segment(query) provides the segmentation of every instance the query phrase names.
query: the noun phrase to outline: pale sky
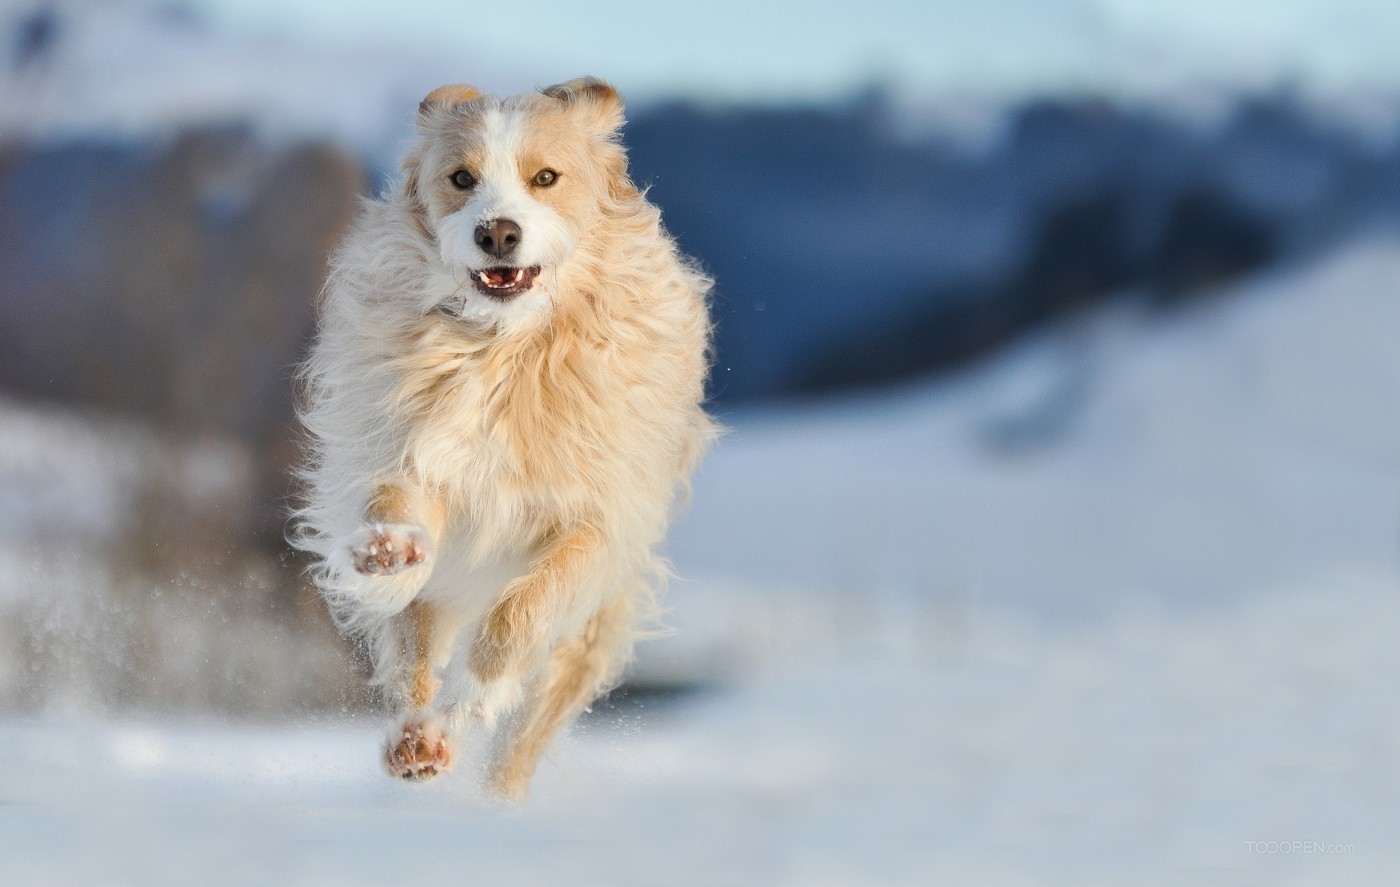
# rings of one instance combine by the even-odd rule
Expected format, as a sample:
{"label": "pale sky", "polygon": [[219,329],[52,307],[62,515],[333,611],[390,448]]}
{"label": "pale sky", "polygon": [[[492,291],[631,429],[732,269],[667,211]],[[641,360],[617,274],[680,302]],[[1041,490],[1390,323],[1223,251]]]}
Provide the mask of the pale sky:
{"label": "pale sky", "polygon": [[589,71],[616,82],[632,95],[771,98],[839,96],[878,80],[918,93],[1024,94],[1082,89],[1131,95],[1196,85],[1269,85],[1282,80],[1321,90],[1400,92],[1400,0],[930,0],[848,0],[844,2],[764,3],[753,0],[710,0],[682,5],[656,0],[586,0],[582,2],[464,2],[460,0],[397,0],[391,3],[345,0],[183,0],[226,26],[330,45],[389,45],[435,57],[461,57],[463,70],[476,81],[558,81]]}

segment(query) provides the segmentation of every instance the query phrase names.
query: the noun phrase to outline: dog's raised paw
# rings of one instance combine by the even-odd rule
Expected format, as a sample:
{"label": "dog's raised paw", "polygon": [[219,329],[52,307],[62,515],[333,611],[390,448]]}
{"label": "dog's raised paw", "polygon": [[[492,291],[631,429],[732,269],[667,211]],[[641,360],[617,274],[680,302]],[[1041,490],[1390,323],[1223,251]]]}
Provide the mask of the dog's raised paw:
{"label": "dog's raised paw", "polygon": [[391,736],[385,747],[385,765],[390,775],[409,781],[425,781],[451,769],[452,759],[451,744],[447,732],[431,722],[411,720],[405,724],[395,737]]}
{"label": "dog's raised paw", "polygon": [[376,524],[364,529],[350,546],[351,561],[356,571],[365,575],[392,575],[421,564],[428,558],[428,547],[421,530],[415,526],[392,524]]}

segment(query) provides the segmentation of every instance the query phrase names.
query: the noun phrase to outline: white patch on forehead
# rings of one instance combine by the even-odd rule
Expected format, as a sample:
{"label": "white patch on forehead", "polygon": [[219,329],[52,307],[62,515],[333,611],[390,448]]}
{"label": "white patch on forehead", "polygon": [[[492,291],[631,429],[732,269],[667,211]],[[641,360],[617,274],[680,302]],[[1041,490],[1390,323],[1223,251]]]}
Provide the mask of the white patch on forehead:
{"label": "white patch on forehead", "polygon": [[483,137],[482,141],[485,157],[480,176],[483,180],[496,179],[513,181],[518,178],[518,159],[523,147],[527,116],[521,108],[504,105],[498,105],[489,109],[484,115],[482,129]]}

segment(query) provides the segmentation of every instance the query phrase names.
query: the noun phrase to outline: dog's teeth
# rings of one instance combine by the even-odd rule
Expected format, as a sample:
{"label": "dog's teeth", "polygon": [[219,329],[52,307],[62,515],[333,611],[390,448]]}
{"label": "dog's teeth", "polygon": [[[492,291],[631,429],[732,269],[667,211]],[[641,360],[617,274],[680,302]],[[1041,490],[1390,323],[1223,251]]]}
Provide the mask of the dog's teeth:
{"label": "dog's teeth", "polygon": [[512,281],[512,285],[517,284],[520,282],[523,276],[523,269],[516,269],[514,273]]}

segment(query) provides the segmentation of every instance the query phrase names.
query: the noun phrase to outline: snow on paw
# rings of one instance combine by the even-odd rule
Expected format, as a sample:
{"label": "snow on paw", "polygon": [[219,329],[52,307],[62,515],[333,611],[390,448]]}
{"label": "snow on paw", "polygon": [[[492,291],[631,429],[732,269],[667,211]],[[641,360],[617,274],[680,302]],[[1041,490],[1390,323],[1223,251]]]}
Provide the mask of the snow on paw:
{"label": "snow on paw", "polygon": [[488,774],[485,785],[490,794],[504,801],[517,804],[523,801],[528,794],[533,767],[523,768],[517,765],[501,765],[493,768]]}
{"label": "snow on paw", "polygon": [[359,574],[387,576],[396,574],[425,562],[428,557],[428,545],[423,531],[416,526],[397,524],[375,524],[362,529],[350,545],[351,564]]}
{"label": "snow on paw", "polygon": [[451,670],[448,678],[438,696],[439,700],[450,700],[441,710],[451,728],[461,731],[469,729],[472,723],[479,723],[488,730],[494,730],[500,717],[517,707],[524,698],[523,683],[519,676],[507,676],[484,683],[467,669],[459,671]]}
{"label": "snow on paw", "polygon": [[438,724],[431,720],[409,719],[396,734],[390,736],[385,748],[385,765],[390,775],[409,781],[425,781],[451,769],[452,757],[450,737]]}

